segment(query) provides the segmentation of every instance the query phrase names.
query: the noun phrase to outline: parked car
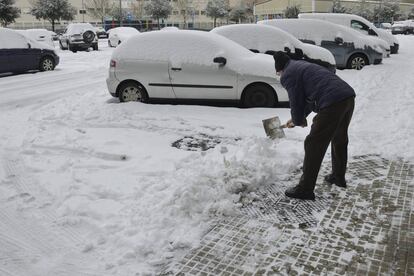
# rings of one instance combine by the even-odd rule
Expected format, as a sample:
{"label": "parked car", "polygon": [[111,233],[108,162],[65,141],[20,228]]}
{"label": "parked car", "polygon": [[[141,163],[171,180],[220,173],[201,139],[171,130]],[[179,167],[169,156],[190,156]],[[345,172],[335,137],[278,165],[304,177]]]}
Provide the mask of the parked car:
{"label": "parked car", "polygon": [[59,63],[59,58],[54,49],[46,44],[37,42],[13,30],[5,28],[0,28],[0,73],[19,73],[32,70],[47,71],[53,70]]}
{"label": "parked car", "polygon": [[60,37],[59,41],[60,47],[63,51],[68,49],[74,53],[80,50],[87,50],[92,47],[96,52],[98,49],[98,39],[95,28],[91,24],[87,23],[70,23]]}
{"label": "parked car", "polygon": [[125,41],[129,38],[140,33],[137,29],[130,27],[118,27],[116,28],[110,29],[108,40],[108,45],[111,47],[115,47]]}
{"label": "parked car", "polygon": [[299,14],[299,19],[316,19],[325,20],[337,24],[352,28],[366,35],[377,37],[385,41],[389,44],[391,54],[395,54],[398,53],[399,46],[399,42],[393,35],[386,31],[381,29],[376,28],[373,24],[364,18],[360,16],[352,14],[330,13],[303,13]]}
{"label": "parked car", "polygon": [[395,22],[392,26],[391,30],[392,34],[403,34],[407,35],[410,34],[414,34],[414,21],[408,20],[404,21]]}
{"label": "parked car", "polygon": [[240,102],[247,107],[272,107],[278,102],[288,101],[287,92],[281,85],[275,71],[273,57],[265,54],[255,54],[236,43],[219,35],[213,33],[200,31],[182,30],[178,31],[159,31],[147,32],[130,38],[115,49],[110,62],[109,75],[107,82],[109,93],[114,97],[118,97],[121,102],[132,101],[146,102],[150,99],[158,98],[177,99],[218,100],[227,100]]}
{"label": "parked car", "polygon": [[104,28],[100,27],[96,27],[96,33],[99,39],[100,38],[108,38],[108,34],[105,30]]}
{"label": "parked car", "polygon": [[49,31],[45,29],[28,29],[26,30],[16,30],[20,33],[29,38],[38,42],[44,43],[48,45],[53,48],[54,48],[53,36],[54,32]]}
{"label": "parked car", "polygon": [[335,72],[336,64],[335,59],[331,52],[321,47],[303,43],[290,34],[278,28],[261,24],[233,24],[214,28],[211,32],[221,35],[235,42],[252,51],[251,52],[272,54],[277,51],[285,51],[292,59],[299,60],[304,60],[321,65]]}
{"label": "parked car", "polygon": [[272,20],[259,21],[258,24],[265,24],[277,27],[291,34],[303,42],[323,47],[331,52],[335,58],[337,68],[344,68],[360,70],[365,66],[371,64],[378,64],[382,62],[383,52],[381,47],[369,37],[364,36],[358,32],[346,27],[325,21],[313,19],[276,19]]}
{"label": "parked car", "polygon": [[380,23],[379,26],[379,28],[387,30],[391,30],[392,26],[392,25],[393,24],[389,23],[383,22],[385,23]]}

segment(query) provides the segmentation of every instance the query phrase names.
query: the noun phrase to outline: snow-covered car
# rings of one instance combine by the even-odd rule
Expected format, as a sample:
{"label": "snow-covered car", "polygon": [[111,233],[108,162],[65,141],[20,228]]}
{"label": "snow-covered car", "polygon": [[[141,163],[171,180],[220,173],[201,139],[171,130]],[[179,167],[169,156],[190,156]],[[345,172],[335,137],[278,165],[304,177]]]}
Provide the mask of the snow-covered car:
{"label": "snow-covered car", "polygon": [[59,40],[60,47],[63,51],[68,49],[74,53],[80,50],[87,50],[92,47],[96,52],[98,49],[98,38],[96,33],[96,29],[89,23],[70,23],[60,37]]}
{"label": "snow-covered car", "polygon": [[292,58],[296,60],[304,60],[321,65],[335,72],[336,64],[335,59],[331,52],[321,47],[303,43],[290,34],[278,28],[261,24],[233,24],[214,28],[211,32],[221,35],[239,44],[253,52],[262,53],[267,53],[271,54],[277,51],[284,51]]}
{"label": "snow-covered car", "polygon": [[108,38],[108,34],[103,27],[96,27],[96,33],[99,39],[100,38]]}
{"label": "snow-covered car", "polygon": [[324,20],[347,27],[357,30],[365,35],[373,37],[377,37],[387,42],[390,48],[390,53],[394,54],[398,53],[399,46],[399,42],[393,35],[386,31],[378,28],[373,24],[364,18],[360,16],[354,14],[332,13],[303,13],[299,14],[299,19],[315,19]]}
{"label": "snow-covered car", "polygon": [[108,45],[111,47],[115,47],[125,41],[129,38],[140,33],[138,30],[132,27],[119,27],[111,29],[110,30],[108,38]]}
{"label": "snow-covered car", "polygon": [[53,36],[54,32],[49,31],[45,29],[29,29],[25,30],[16,30],[20,33],[24,35],[29,38],[38,42],[44,43],[54,48]]}
{"label": "snow-covered car", "polygon": [[273,107],[276,103],[288,101],[287,91],[280,85],[280,80],[275,71],[273,56],[253,53],[240,45],[220,35],[208,32],[200,31],[181,30],[179,31],[155,31],[145,33],[132,37],[117,47],[112,54],[107,82],[109,93],[114,97],[118,97],[121,102],[132,101],[146,102],[151,99],[157,98],[172,99],[222,100],[237,101],[247,107]]}
{"label": "snow-covered car", "polygon": [[0,73],[19,73],[33,70],[46,71],[54,70],[54,69],[59,63],[59,58],[54,49],[46,44],[35,41],[13,30],[5,28],[0,28]]}
{"label": "snow-covered car", "polygon": [[169,31],[173,30],[174,31],[179,30],[179,28],[174,26],[167,26],[169,27],[165,27],[160,30],[165,31]]}
{"label": "snow-covered car", "polygon": [[[365,66],[371,64],[378,64],[382,62],[383,54],[383,48],[378,43],[379,41],[363,35],[356,31],[346,27],[325,21],[313,19],[276,19],[270,20],[259,21],[258,24],[265,24],[277,27],[291,34],[303,42],[323,47],[331,52],[335,58],[337,68],[344,68],[360,70]],[[382,41],[380,43],[386,43]]]}
{"label": "snow-covered car", "polygon": [[414,34],[414,21],[408,20],[404,21],[395,22],[392,26],[391,30],[392,34],[406,34],[404,35],[410,34]]}

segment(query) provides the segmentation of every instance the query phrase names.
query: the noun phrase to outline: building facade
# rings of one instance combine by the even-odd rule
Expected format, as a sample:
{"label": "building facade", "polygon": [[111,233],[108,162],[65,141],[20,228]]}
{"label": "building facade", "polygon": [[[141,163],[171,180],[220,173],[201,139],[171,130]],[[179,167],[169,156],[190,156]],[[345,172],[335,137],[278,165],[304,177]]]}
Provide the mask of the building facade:
{"label": "building facade", "polygon": [[[197,29],[209,29],[213,28],[213,19],[206,16],[206,7],[209,0],[195,0],[191,1],[191,12],[186,12],[180,8],[179,0],[170,0],[173,9],[171,15],[166,19],[160,21],[160,26],[175,26],[180,28],[184,28],[184,16],[185,14],[186,27]],[[154,26],[146,26],[146,28],[152,29],[157,28],[154,20],[145,14],[143,6],[151,0],[109,0],[109,6],[119,10],[120,5],[124,14],[123,25],[132,25],[139,20],[144,20],[147,22],[153,22]],[[16,0],[15,4],[21,11],[20,17],[16,19],[15,23],[10,25],[9,27],[17,29],[42,28],[51,29],[51,23],[45,20],[38,20],[30,14],[31,4],[32,0]],[[69,2],[76,10],[76,14],[73,22],[89,22],[96,26],[102,26],[102,19],[94,16],[91,11],[92,7],[89,0],[69,0]],[[109,11],[105,17],[104,24],[112,24],[110,22],[117,22],[116,18],[111,16]],[[55,29],[62,29],[70,22],[62,21],[55,24]],[[240,4],[240,0],[229,0],[229,7],[234,7]],[[217,19],[217,25],[228,24],[228,19]],[[112,26],[103,26],[107,28]]]}
{"label": "building facade", "polygon": [[[332,12],[333,0],[260,0],[255,3],[254,9],[254,13],[256,21],[260,20],[264,20],[278,18],[282,18],[284,15],[284,11],[287,7],[296,5],[300,5],[301,12]],[[401,0],[399,4],[401,12],[408,14],[414,6],[414,0]],[[341,0],[340,4],[349,10],[358,8],[361,4],[361,0]],[[368,0],[363,2],[367,9],[372,10],[380,5],[381,5],[381,1],[372,1]]]}

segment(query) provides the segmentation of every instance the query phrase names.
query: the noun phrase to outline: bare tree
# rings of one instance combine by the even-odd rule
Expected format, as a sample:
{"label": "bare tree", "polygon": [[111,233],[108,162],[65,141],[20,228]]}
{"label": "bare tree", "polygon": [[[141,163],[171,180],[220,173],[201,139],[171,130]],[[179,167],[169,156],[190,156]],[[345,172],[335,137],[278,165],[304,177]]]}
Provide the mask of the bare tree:
{"label": "bare tree", "polygon": [[136,0],[135,2],[131,4],[131,9],[132,13],[136,18],[141,19],[144,17],[145,13],[144,4],[144,0]]}
{"label": "bare tree", "polygon": [[171,14],[172,8],[168,0],[151,0],[149,3],[144,6],[145,11],[153,18],[157,20],[158,27],[160,30],[160,19],[169,18],[167,17]]}
{"label": "bare tree", "polygon": [[105,17],[109,14],[112,8],[111,3],[112,5],[112,1],[108,0],[87,0],[85,6],[92,15],[97,18],[101,19],[102,24],[104,24]]}
{"label": "bare tree", "polygon": [[9,24],[14,22],[16,18],[20,17],[20,11],[18,8],[14,7],[15,1],[13,0],[0,0],[0,22],[2,26],[6,26]]}

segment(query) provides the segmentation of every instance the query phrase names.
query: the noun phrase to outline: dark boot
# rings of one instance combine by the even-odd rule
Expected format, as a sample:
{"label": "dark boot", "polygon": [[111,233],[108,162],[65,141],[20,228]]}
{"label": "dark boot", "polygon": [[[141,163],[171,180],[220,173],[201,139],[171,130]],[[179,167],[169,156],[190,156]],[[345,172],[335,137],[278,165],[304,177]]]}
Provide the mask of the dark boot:
{"label": "dark boot", "polygon": [[328,174],[330,175],[326,175],[325,178],[324,178],[327,183],[331,185],[334,184],[338,186],[339,187],[345,188],[347,187],[345,178],[337,177],[333,174]]}
{"label": "dark boot", "polygon": [[285,195],[288,197],[293,198],[307,200],[315,200],[315,195],[313,191],[310,191],[303,189],[303,187],[299,185],[289,188],[285,191]]}

